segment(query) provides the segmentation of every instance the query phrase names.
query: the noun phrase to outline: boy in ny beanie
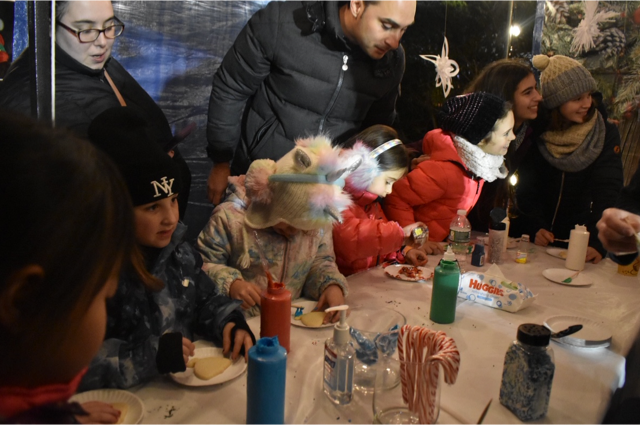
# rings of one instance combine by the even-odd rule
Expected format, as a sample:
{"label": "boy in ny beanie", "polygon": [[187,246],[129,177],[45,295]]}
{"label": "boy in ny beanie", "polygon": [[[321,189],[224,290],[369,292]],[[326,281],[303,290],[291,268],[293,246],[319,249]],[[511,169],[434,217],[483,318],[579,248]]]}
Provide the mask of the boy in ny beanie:
{"label": "boy in ny beanie", "polygon": [[120,170],[128,187],[133,203],[137,246],[142,256],[147,272],[152,274],[156,281],[154,286],[142,281],[138,274],[124,272],[120,277],[117,292],[108,304],[108,319],[106,335],[101,349],[93,361],[81,384],[83,390],[107,387],[112,388],[129,388],[161,374],[184,371],[189,357],[194,354],[193,338],[196,334],[221,346],[235,359],[242,352],[246,353],[255,341],[237,302],[220,293],[217,287],[201,269],[202,260],[191,244],[183,240],[186,228],[178,219],[178,193],[180,189],[180,175],[178,167],[150,136],[149,127],[143,117],[127,107],[116,107],[108,110],[96,117],[89,127],[88,134],[92,141],[110,156]]}
{"label": "boy in ny beanie", "polygon": [[[279,281],[284,283],[294,299],[304,296],[318,301],[318,310],[342,304],[347,294],[347,282],[335,263],[331,226],[351,203],[350,198],[342,191],[344,168],[341,164],[338,151],[325,136],[296,140],[296,147],[277,162],[270,160],[256,160],[250,166],[246,176],[230,177],[226,200],[216,207],[209,222],[198,238],[197,246],[205,262],[204,269],[222,290],[233,298],[242,300],[247,315],[259,315],[260,294],[267,286],[267,280],[263,269],[255,236],[257,234],[268,261],[271,274]],[[339,316],[327,314],[324,321],[337,320]]]}
{"label": "boy in ny beanie", "polygon": [[440,128],[428,132],[423,139],[423,152],[431,152],[431,158],[422,162],[407,175],[394,184],[393,191],[385,200],[385,212],[388,218],[404,226],[420,221],[428,226],[431,240],[441,242],[449,235],[450,224],[459,209],[467,212],[474,206],[479,197],[485,180],[490,182],[507,176],[504,160],[510,141],[514,139],[513,129],[514,119],[510,103],[492,94],[480,92],[450,98],[439,113]]}

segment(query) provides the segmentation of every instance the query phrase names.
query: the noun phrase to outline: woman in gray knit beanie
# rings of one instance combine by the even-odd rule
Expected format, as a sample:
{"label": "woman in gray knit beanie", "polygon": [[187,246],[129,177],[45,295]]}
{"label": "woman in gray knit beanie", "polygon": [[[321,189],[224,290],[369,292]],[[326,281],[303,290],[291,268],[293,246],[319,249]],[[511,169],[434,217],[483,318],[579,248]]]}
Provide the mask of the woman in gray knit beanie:
{"label": "woman in gray knit beanie", "polygon": [[545,246],[555,243],[555,239],[568,239],[575,225],[586,225],[590,233],[590,241],[586,260],[598,263],[606,252],[597,238],[596,223],[605,209],[613,206],[622,184],[622,166],[620,158],[620,137],[616,126],[607,121],[605,111],[594,98],[602,98],[596,93],[597,86],[595,80],[587,69],[574,59],[559,55],[555,56],[537,55],[532,60],[533,66],[540,71],[540,91],[543,97],[544,108],[535,124],[539,126],[541,135],[536,142],[537,148],[530,149],[519,169],[519,182],[516,190],[519,210],[519,217],[512,221],[512,230],[533,235],[536,245]]}

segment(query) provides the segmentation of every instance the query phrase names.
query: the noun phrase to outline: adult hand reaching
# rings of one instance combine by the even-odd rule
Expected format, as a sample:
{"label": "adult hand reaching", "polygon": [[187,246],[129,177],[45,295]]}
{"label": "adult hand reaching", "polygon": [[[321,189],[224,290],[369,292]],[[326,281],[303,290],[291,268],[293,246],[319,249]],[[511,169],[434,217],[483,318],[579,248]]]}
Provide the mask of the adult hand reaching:
{"label": "adult hand reaching", "polygon": [[541,229],[536,233],[535,240],[535,244],[541,246],[546,246],[550,243],[552,243],[555,239],[555,238],[554,234],[545,229]]}
{"label": "adult hand reaching", "polygon": [[640,216],[631,213],[624,210],[613,208],[609,208],[604,211],[602,217],[597,224],[598,232],[598,236],[603,245],[607,250],[615,253],[630,252],[634,252],[638,250],[635,234],[640,231]]}
{"label": "adult hand reaching", "polygon": [[229,163],[219,163],[213,165],[207,181],[207,192],[209,200],[215,205],[219,204],[228,184],[228,178],[230,175],[230,167]]}
{"label": "adult hand reaching", "polygon": [[599,263],[602,259],[603,258],[601,254],[595,249],[591,247],[588,247],[585,260],[587,262],[591,261],[595,264]]}

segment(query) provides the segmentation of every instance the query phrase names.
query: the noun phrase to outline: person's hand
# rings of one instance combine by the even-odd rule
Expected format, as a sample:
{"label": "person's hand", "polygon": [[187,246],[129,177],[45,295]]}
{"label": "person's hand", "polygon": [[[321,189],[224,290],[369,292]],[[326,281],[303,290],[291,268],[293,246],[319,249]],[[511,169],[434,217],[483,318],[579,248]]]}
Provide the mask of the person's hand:
{"label": "person's hand", "polygon": [[229,292],[230,298],[235,299],[242,300],[243,304],[240,306],[244,309],[248,309],[256,305],[260,305],[262,291],[260,287],[253,283],[245,281],[241,279],[237,279],[230,285]]}
{"label": "person's hand", "polygon": [[175,152],[173,149],[168,152],[168,156],[171,158],[173,158],[175,154]]}
{"label": "person's hand", "polygon": [[434,241],[426,241],[421,248],[427,255],[436,255],[443,254],[444,250],[443,245],[439,243]]}
{"label": "person's hand", "polygon": [[[316,307],[313,311],[323,311],[327,308],[342,305],[345,303],[344,295],[340,286],[336,284],[333,284],[326,287],[319,299]],[[322,324],[330,323],[330,322],[334,323],[338,321],[340,317],[340,312],[337,311],[326,313]]]}
{"label": "person's hand", "polygon": [[536,234],[535,239],[535,244],[541,246],[547,246],[548,244],[553,242],[555,238],[553,233],[552,233],[545,229],[541,228]]}
{"label": "person's hand", "polygon": [[412,159],[411,164],[411,170],[415,169],[420,163],[426,160],[430,159],[430,155],[424,155],[424,154],[416,158]]}
{"label": "person's hand", "polygon": [[226,355],[230,351],[233,345],[233,350],[231,354],[231,360],[234,361],[238,358],[241,349],[244,345],[245,351],[245,362],[248,362],[248,353],[253,344],[250,334],[245,329],[240,329],[236,331],[234,340],[231,342],[231,331],[236,324],[232,322],[228,322],[223,329],[223,355]]}
{"label": "person's hand", "polygon": [[597,224],[598,232],[598,236],[603,245],[607,250],[615,253],[632,252],[637,252],[637,243],[635,238],[635,234],[640,231],[640,216],[620,209],[610,208],[604,211],[602,217]]}
{"label": "person's hand", "polygon": [[230,167],[229,163],[219,163],[213,165],[207,181],[207,192],[209,200],[215,205],[219,204],[228,184],[228,178],[230,175]]}
{"label": "person's hand", "polygon": [[117,422],[121,414],[119,410],[115,409],[112,405],[98,401],[89,401],[91,402],[82,403],[81,406],[89,415],[79,415],[75,416],[79,423],[84,424],[113,424]]}
{"label": "person's hand", "polygon": [[183,357],[185,362],[185,366],[188,362],[189,358],[190,357],[194,355],[195,345],[188,339],[184,337],[182,337],[182,347]]}
{"label": "person's hand", "polygon": [[405,254],[405,258],[407,262],[415,266],[422,266],[428,263],[427,253],[420,248],[415,248],[410,250]]}
{"label": "person's hand", "polygon": [[601,254],[594,248],[590,247],[588,247],[585,260],[587,262],[592,261],[594,265],[595,264],[599,263],[602,259],[603,258]]}
{"label": "person's hand", "polygon": [[420,222],[416,222],[416,223],[411,224],[403,228],[404,238],[404,245],[410,245],[415,242],[413,239],[413,233],[412,235],[413,230],[419,227],[426,227],[425,223]]}

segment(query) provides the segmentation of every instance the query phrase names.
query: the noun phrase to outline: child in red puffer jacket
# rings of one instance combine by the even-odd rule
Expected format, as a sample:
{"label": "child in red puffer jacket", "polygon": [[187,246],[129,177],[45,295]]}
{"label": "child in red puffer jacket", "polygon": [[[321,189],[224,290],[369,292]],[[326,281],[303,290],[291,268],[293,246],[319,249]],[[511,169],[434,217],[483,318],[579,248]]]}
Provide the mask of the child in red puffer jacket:
{"label": "child in red puffer jacket", "polygon": [[333,238],[337,264],[341,273],[348,275],[373,267],[385,261],[397,260],[419,266],[427,263],[426,252],[419,247],[406,247],[411,241],[411,231],[423,223],[413,223],[403,227],[396,222],[387,220],[377,199],[386,197],[391,191],[393,183],[405,175],[408,169],[409,161],[406,150],[394,129],[383,125],[374,125],[345,142],[341,155],[345,160],[361,164],[347,177],[344,190],[350,194],[354,202],[352,206],[343,213],[343,223],[334,225]]}

